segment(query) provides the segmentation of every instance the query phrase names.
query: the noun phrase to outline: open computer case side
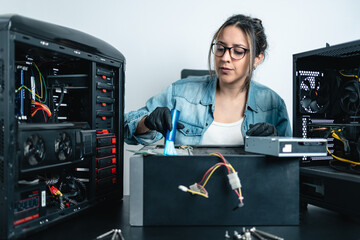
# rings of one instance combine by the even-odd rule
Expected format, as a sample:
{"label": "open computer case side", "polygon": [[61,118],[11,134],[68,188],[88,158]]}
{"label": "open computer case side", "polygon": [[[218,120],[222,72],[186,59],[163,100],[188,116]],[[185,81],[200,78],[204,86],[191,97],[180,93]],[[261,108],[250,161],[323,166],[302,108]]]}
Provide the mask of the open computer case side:
{"label": "open computer case side", "polygon": [[123,130],[125,63],[125,58],[120,52],[106,42],[76,30],[16,15],[1,15],[0,20],[0,195],[0,239],[11,239],[26,236],[106,200],[113,199],[121,200],[123,196]]}
{"label": "open computer case side", "polygon": [[[294,99],[293,104],[293,132],[295,137],[319,137],[328,138],[328,144],[330,152],[336,149],[340,151],[342,143],[333,139],[330,134],[331,130],[336,130],[343,129],[342,133],[347,140],[352,151],[346,152],[336,152],[359,161],[359,151],[356,146],[359,138],[359,126],[360,115],[358,107],[360,106],[359,93],[359,81],[358,77],[360,68],[360,40],[346,43],[293,55],[293,95]],[[302,163],[320,164],[325,161],[332,160],[331,156],[326,157],[304,158]]]}
{"label": "open computer case side", "polygon": [[328,155],[323,157],[304,157],[301,162],[300,175],[300,196],[303,204],[312,204],[351,215],[358,215],[360,210],[357,203],[360,199],[360,194],[354,190],[360,186],[360,84],[360,40],[359,40],[322,48],[293,55],[293,132],[295,137],[314,138],[327,138]]}

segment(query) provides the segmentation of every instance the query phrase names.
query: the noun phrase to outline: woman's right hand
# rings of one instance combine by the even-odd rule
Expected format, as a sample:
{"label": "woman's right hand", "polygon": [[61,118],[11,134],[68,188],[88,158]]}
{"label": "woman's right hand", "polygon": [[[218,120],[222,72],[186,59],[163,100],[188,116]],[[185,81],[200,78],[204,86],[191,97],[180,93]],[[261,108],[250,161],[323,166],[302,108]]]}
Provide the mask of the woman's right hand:
{"label": "woman's right hand", "polygon": [[[167,130],[171,131],[173,126],[172,125],[171,111],[166,107],[157,107],[151,114],[143,118],[139,123],[136,131],[136,135],[137,135],[143,134],[150,130],[154,130],[160,132],[165,138],[166,136]],[[177,124],[177,129],[181,129],[184,128],[184,125],[180,123]]]}
{"label": "woman's right hand", "polygon": [[151,130],[155,130],[161,133],[165,138],[167,130],[171,131],[172,129],[172,124],[171,113],[168,107],[157,107],[153,112],[144,119],[144,124],[147,128]]}

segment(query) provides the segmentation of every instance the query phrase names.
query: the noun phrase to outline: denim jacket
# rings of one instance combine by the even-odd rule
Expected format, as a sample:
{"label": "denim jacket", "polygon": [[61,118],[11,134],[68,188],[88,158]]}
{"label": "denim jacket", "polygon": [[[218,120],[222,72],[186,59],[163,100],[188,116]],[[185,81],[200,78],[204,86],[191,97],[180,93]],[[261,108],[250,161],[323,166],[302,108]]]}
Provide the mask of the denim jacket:
{"label": "denim jacket", "polygon": [[[141,119],[152,112],[157,107],[167,107],[170,109],[176,109],[180,111],[179,122],[183,124],[185,128],[177,130],[175,144],[184,145],[200,145],[201,143],[203,134],[214,120],[215,100],[217,80],[213,80],[210,76],[203,76],[199,77],[192,77],[180,80],[172,84],[159,94],[150,98],[144,107],[136,111],[131,111],[125,115],[125,142],[129,144],[138,144],[149,145],[159,140],[163,137],[161,133],[152,130],[142,135],[134,135],[138,124]],[[283,100],[279,95],[269,88],[251,80],[244,116],[242,131],[244,137],[249,125],[261,122],[267,122],[276,126],[279,136],[291,136],[292,134],[286,106]]]}

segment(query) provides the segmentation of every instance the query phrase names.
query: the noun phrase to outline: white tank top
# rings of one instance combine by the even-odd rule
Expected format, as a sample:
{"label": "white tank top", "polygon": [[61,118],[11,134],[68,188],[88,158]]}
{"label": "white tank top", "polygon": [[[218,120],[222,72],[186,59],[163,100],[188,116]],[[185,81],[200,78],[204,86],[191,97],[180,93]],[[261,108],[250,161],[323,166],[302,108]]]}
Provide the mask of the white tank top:
{"label": "white tank top", "polygon": [[243,136],[241,131],[241,127],[243,122],[243,118],[239,120],[239,121],[231,123],[221,123],[213,121],[211,125],[209,127],[205,132],[202,139],[202,145],[224,145],[228,146],[233,145],[239,146],[237,145],[244,145],[244,141]]}

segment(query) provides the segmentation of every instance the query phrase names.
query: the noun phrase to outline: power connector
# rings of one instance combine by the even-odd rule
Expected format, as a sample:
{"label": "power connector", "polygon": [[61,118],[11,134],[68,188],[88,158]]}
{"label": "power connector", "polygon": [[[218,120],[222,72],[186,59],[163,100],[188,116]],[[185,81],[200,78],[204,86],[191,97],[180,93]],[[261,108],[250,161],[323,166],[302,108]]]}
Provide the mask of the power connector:
{"label": "power connector", "polygon": [[240,178],[239,180],[238,174],[237,172],[233,172],[233,173],[227,175],[227,176],[229,180],[229,184],[230,182],[231,187],[233,190],[241,188]]}
{"label": "power connector", "polygon": [[[195,184],[189,186],[189,189],[195,192],[197,192],[201,193],[201,189],[199,188],[197,183],[193,183]],[[194,194],[193,192],[192,194]]]}
{"label": "power connector", "polygon": [[178,187],[181,191],[186,192],[188,191],[188,188],[182,185],[179,185]]}

